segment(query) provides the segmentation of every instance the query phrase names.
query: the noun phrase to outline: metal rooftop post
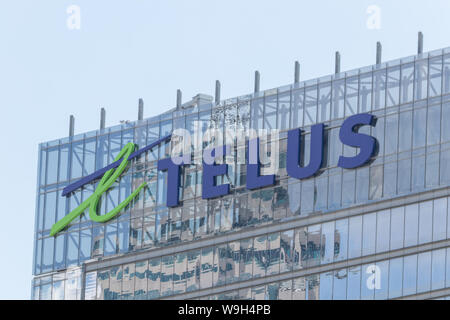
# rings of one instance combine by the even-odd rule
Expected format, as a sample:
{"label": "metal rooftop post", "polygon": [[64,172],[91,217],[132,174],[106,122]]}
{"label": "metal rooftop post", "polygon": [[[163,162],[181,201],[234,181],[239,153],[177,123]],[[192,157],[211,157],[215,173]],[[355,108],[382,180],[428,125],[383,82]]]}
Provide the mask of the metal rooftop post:
{"label": "metal rooftop post", "polygon": [[182,93],[180,89],[177,89],[177,95],[176,104],[176,108],[177,110],[181,109],[182,99]]}
{"label": "metal rooftop post", "polygon": [[254,87],[254,91],[255,93],[260,91],[260,75],[259,71],[255,71],[255,76]]}
{"label": "metal rooftop post", "polygon": [[336,51],[335,56],[335,74],[341,73],[340,72],[340,55],[339,51]]}
{"label": "metal rooftop post", "polygon": [[100,130],[106,129],[105,128],[105,122],[106,116],[106,112],[104,108],[101,108],[100,117]]}
{"label": "metal rooftop post", "polygon": [[69,122],[69,135],[70,137],[74,136],[74,125],[75,119],[73,115],[70,115]]}
{"label": "metal rooftop post", "polygon": [[382,46],[380,42],[377,42],[376,47],[376,65],[381,64],[382,48]]}
{"label": "metal rooftop post", "polygon": [[418,54],[422,54],[423,52],[423,34],[420,30],[418,33]]}
{"label": "metal rooftop post", "polygon": [[299,83],[300,73],[300,65],[298,61],[295,61],[295,65],[294,78],[294,83]]}
{"label": "metal rooftop post", "polygon": [[221,84],[219,80],[216,80],[215,85],[215,103],[217,106],[220,102],[221,88]]}
{"label": "metal rooftop post", "polygon": [[143,120],[144,104],[143,100],[141,97],[138,102],[138,120]]}

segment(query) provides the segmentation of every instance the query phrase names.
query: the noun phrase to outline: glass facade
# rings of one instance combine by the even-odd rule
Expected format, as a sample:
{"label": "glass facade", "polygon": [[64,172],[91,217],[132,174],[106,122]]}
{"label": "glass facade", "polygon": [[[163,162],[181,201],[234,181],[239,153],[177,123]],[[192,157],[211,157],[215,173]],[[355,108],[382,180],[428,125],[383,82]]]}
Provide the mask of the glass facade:
{"label": "glass facade", "polygon": [[[446,123],[450,120],[450,48],[432,52],[226,100],[217,105],[207,104],[174,110],[152,118],[40,144],[36,210],[32,297],[36,299],[147,299],[170,298],[210,299],[389,299],[442,291],[442,297],[450,295],[450,272],[446,245],[450,247],[450,226],[447,197],[450,193],[450,130]],[[245,153],[245,145],[238,144],[227,174],[218,179],[218,183],[230,183],[230,195],[211,200],[203,200],[201,194],[202,165],[193,164],[183,167],[179,197],[182,205],[176,208],[167,208],[167,174],[157,170],[157,161],[170,155],[172,143],[167,142],[131,161],[123,175],[101,199],[100,214],[104,214],[117,206],[145,181],[147,185],[133,202],[115,218],[106,223],[92,222],[86,212],[55,237],[49,236],[52,225],[78,206],[94,192],[97,182],[85,185],[67,197],[60,196],[64,187],[110,164],[127,143],[132,142],[143,147],[171,133],[174,128],[183,128],[193,133],[196,122],[204,134],[209,127],[222,130],[253,129],[280,129],[279,139],[269,143],[265,152],[270,156],[271,148],[280,148],[279,157],[270,161],[279,163],[275,186],[252,191],[246,189],[246,167],[237,161],[239,154]],[[300,127],[304,130],[305,164],[309,162],[310,127],[318,122],[326,125],[325,164],[317,176],[299,181],[287,176],[286,169],[287,130]],[[364,126],[359,131],[374,136],[378,142],[376,154],[368,165],[350,170],[337,167],[339,156],[355,156],[358,149],[341,144],[339,130],[346,117],[367,111],[377,117],[376,127]],[[131,254],[137,258],[131,263],[122,261]]]}

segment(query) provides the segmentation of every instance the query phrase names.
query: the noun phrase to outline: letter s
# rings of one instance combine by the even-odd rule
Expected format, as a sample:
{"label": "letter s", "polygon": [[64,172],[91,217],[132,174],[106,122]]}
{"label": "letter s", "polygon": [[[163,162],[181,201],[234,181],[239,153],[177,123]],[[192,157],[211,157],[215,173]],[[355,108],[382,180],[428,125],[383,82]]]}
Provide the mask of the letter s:
{"label": "letter s", "polygon": [[344,121],[340,130],[339,135],[341,142],[347,145],[360,148],[359,154],[353,157],[339,156],[338,166],[343,168],[350,169],[361,166],[368,162],[375,152],[376,140],[374,137],[364,134],[358,132],[359,127],[365,125],[376,126],[376,117],[368,113],[364,113],[351,116]]}

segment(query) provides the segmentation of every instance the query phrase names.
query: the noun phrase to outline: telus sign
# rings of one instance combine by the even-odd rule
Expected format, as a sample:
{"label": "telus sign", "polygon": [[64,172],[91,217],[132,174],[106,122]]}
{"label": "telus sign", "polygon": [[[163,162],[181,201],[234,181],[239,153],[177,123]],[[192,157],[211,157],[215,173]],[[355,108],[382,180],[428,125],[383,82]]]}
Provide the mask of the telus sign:
{"label": "telus sign", "polygon": [[[92,195],[71,212],[52,226],[50,234],[54,236],[66,227],[77,217],[89,208],[89,215],[92,220],[98,222],[105,222],[113,218],[133,200],[146,185],[145,181],[137,189],[115,208],[105,215],[98,215],[97,208],[102,195],[110,189],[112,185],[126,169],[129,161],[161,144],[171,139],[171,134],[139,150],[135,151],[136,146],[132,143],[128,143],[117,156],[113,163],[93,173],[66,187],[63,191],[62,196],[69,196],[72,192],[86,184],[91,183],[101,177],[96,189]],[[316,124],[311,126],[310,160],[306,166],[302,166],[304,155],[301,151],[303,147],[301,138],[302,130],[298,128],[289,130],[287,136],[286,169],[288,175],[293,178],[306,179],[315,176],[324,165],[325,133],[325,124]],[[344,144],[359,149],[358,155],[352,157],[340,156],[338,162],[338,166],[347,169],[353,169],[367,164],[375,154],[377,142],[374,137],[358,132],[359,128],[365,125],[376,126],[376,116],[366,113],[351,116],[344,120],[339,132],[340,141]],[[230,184],[217,184],[217,177],[227,175],[229,167],[227,163],[217,164],[215,159],[224,157],[231,154],[231,145],[225,145],[204,149],[202,157],[203,174],[202,179],[202,199],[210,199],[220,197],[230,193]],[[259,137],[247,139],[246,158],[246,188],[250,190],[271,186],[275,184],[275,174],[261,175],[260,146]],[[167,207],[175,207],[180,205],[179,194],[181,170],[183,166],[191,164],[191,154],[185,151],[182,155],[169,157],[158,161],[158,170],[167,172]]]}

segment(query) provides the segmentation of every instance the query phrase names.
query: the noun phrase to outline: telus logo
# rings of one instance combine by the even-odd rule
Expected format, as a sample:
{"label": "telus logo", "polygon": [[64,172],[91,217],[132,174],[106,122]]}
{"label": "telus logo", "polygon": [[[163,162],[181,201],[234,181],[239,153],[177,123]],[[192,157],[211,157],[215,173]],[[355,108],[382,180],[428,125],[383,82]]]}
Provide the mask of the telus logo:
{"label": "telus logo", "polygon": [[[137,151],[133,151],[136,146],[132,143],[127,144],[118,155],[113,163],[93,173],[66,187],[63,191],[63,196],[69,196],[71,192],[101,177],[99,184],[93,194],[65,217],[53,225],[50,235],[55,235],[62,230],[73,220],[89,208],[89,214],[92,220],[98,222],[105,222],[113,218],[133,200],[146,185],[145,181],[128,197],[114,209],[105,215],[98,215],[97,207],[102,195],[107,192],[115,181],[124,171],[129,161],[138,156],[171,139],[171,134]],[[301,129],[293,129],[289,131],[287,136],[286,169],[288,175],[293,178],[306,179],[315,176],[323,166],[324,162],[325,136],[325,128],[324,124],[311,125],[310,161],[305,167],[303,163]],[[344,120],[339,132],[340,141],[344,144],[352,147],[359,148],[359,153],[354,157],[339,156],[338,166],[347,169],[353,169],[367,164],[375,154],[377,142],[374,137],[358,132],[360,127],[365,125],[376,126],[376,116],[366,113],[351,116]],[[229,167],[228,163],[217,164],[215,159],[225,157],[231,154],[231,145],[226,144],[218,147],[208,148],[203,151],[202,158],[203,173],[202,180],[202,199],[210,199],[230,194],[230,184],[217,185],[217,177],[227,174]],[[159,160],[157,166],[159,171],[167,171],[167,197],[166,206],[171,207],[180,206],[179,195],[181,167],[191,164],[192,155],[185,151],[181,156],[173,153],[171,157]],[[259,137],[246,139],[246,188],[250,190],[261,188],[275,184],[275,174],[261,175],[260,146]]]}
{"label": "telus logo", "polygon": [[135,152],[136,145],[132,143],[128,143],[119,153],[116,157],[113,163],[69,185],[63,189],[62,196],[70,196],[71,193],[81,187],[96,180],[101,177],[101,179],[94,192],[89,198],[84,201],[76,208],[63,218],[54,224],[51,229],[50,235],[54,236],[72,222],[76,218],[89,208],[89,215],[92,220],[98,222],[105,222],[113,218],[133,200],[146,185],[146,182],[142,183],[137,189],[115,208],[105,215],[98,215],[97,207],[102,195],[109,190],[112,185],[124,171],[130,160],[152,149],[162,143],[171,139],[169,135]]}

